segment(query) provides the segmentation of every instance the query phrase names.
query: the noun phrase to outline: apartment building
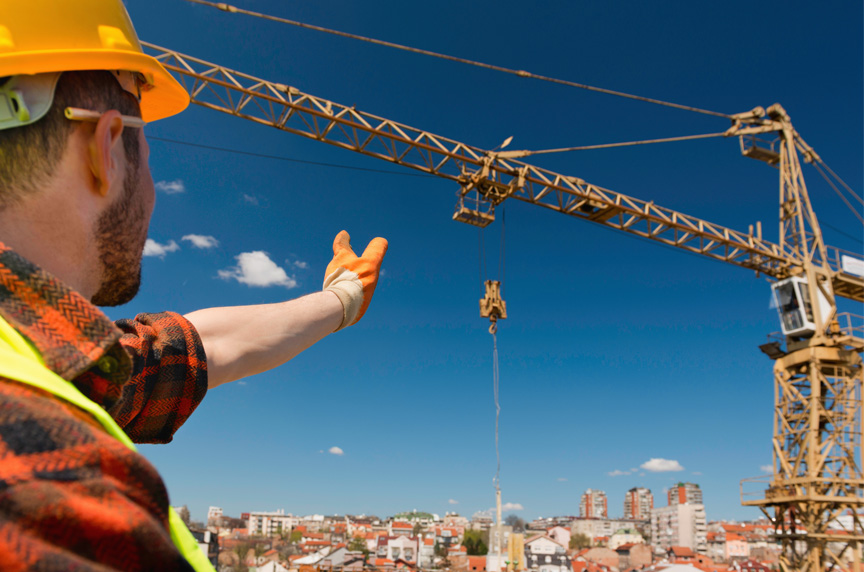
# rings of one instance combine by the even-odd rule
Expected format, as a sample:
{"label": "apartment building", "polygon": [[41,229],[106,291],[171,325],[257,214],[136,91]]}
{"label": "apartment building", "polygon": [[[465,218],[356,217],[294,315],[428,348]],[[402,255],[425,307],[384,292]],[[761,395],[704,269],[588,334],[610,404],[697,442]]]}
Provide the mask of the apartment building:
{"label": "apartment building", "polygon": [[703,499],[702,492],[698,484],[692,483],[686,483],[680,482],[668,490],[668,506],[680,504],[694,504],[703,505]]}
{"label": "apartment building", "polygon": [[258,535],[269,536],[289,531],[298,524],[299,519],[291,514],[286,515],[283,509],[273,512],[252,512],[248,513],[248,533],[251,535]]}
{"label": "apartment building", "polygon": [[707,526],[704,505],[700,504],[675,504],[667,507],[654,508],[651,512],[651,532],[652,546],[668,549],[673,546],[686,547],[701,554],[707,554]]}
{"label": "apartment building", "polygon": [[654,506],[653,499],[653,495],[649,489],[640,487],[633,487],[625,494],[624,505],[624,518],[635,520],[649,520],[651,511]]}
{"label": "apartment building", "polygon": [[607,499],[605,491],[599,490],[587,489],[581,498],[580,507],[580,516],[590,518],[608,518],[608,512]]}

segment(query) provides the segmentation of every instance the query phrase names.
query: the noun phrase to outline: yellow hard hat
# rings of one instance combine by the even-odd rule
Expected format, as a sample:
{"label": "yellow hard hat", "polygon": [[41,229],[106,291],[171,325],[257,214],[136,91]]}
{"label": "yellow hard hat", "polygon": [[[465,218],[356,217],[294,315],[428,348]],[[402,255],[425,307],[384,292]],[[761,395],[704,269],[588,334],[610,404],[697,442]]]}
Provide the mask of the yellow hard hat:
{"label": "yellow hard hat", "polygon": [[142,117],[147,123],[182,112],[188,106],[190,99],[188,94],[175,78],[154,58],[144,53],[122,0],[23,0],[10,3],[4,0],[0,16],[0,77],[80,70],[120,70],[134,72],[142,80],[140,101]]}

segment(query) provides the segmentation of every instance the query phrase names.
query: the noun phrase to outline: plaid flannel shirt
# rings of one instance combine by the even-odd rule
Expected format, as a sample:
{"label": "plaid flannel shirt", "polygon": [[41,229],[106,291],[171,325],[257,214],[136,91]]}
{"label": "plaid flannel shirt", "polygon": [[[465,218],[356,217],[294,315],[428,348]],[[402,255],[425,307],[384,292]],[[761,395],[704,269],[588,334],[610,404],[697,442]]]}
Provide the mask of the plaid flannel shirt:
{"label": "plaid flannel shirt", "polygon": [[[109,435],[88,413],[42,390],[0,377],[0,570],[91,571],[125,570],[170,571],[192,569],[172,543],[168,530],[168,496],[165,486],[152,464]],[[167,443],[203,398],[207,388],[206,359],[200,339],[192,324],[176,313],[144,314],[114,323],[88,301],[0,243],[0,315],[34,344],[51,370],[73,383],[82,393],[108,411],[135,443]]]}

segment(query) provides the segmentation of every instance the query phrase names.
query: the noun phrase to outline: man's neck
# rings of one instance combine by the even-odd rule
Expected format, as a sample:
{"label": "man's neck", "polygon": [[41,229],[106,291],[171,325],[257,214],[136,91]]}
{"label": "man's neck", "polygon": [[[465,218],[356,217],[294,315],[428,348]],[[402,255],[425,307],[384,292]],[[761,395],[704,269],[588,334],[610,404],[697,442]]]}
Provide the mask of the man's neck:
{"label": "man's neck", "polygon": [[[49,272],[87,299],[91,298],[99,283],[98,249],[93,238],[91,216],[86,205],[82,205],[74,188],[56,188],[56,182],[30,194],[20,203],[0,210],[0,240],[21,255]],[[62,180],[61,177],[54,177],[54,181]]]}

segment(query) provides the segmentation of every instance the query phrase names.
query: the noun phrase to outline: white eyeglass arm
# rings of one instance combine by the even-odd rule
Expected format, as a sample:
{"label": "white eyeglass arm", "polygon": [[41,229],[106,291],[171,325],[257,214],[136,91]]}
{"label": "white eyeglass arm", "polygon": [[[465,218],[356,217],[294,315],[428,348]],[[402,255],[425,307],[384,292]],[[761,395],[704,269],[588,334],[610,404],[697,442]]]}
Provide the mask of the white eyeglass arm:
{"label": "white eyeglass arm", "polygon": [[[64,112],[65,116],[70,120],[92,122],[97,122],[104,113],[95,111],[71,107],[67,107]],[[147,123],[141,118],[125,115],[120,115],[125,127],[136,128],[143,128]]]}

